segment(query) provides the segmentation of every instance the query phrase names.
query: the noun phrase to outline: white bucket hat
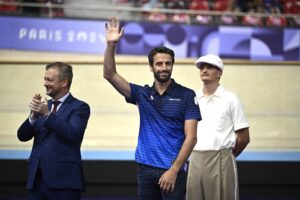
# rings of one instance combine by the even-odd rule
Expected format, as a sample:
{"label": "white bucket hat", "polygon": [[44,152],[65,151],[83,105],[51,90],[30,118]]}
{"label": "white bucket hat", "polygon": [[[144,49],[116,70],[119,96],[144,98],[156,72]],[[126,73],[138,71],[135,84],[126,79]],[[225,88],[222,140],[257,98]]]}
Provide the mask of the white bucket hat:
{"label": "white bucket hat", "polygon": [[199,58],[198,59],[195,63],[198,68],[200,67],[202,63],[207,63],[212,65],[218,68],[223,71],[224,66],[222,60],[217,56],[212,54],[208,54],[204,56],[202,56]]}

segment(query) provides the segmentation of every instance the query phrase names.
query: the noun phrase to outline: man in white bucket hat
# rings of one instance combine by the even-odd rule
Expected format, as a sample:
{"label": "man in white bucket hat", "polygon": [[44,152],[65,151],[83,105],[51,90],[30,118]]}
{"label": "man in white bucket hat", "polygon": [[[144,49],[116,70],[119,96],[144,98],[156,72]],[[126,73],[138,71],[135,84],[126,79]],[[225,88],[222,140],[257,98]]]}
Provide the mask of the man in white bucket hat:
{"label": "man in white bucket hat", "polygon": [[197,98],[203,120],[198,123],[197,134],[198,139],[190,158],[190,162],[188,174],[187,189],[187,200],[235,200],[239,199],[238,183],[236,163],[236,158],[244,149],[250,141],[249,132],[249,126],[240,101],[235,94],[226,90],[219,84],[224,68],[222,60],[217,55],[209,54],[199,58],[195,63],[200,72],[200,77],[203,83],[202,89],[196,91]]}

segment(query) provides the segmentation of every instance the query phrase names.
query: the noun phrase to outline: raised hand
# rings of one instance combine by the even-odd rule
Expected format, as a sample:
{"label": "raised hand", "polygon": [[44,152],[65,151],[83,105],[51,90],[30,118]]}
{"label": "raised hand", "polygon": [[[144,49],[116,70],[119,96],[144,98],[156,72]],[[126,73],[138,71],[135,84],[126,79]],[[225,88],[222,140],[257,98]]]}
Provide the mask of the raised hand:
{"label": "raised hand", "polygon": [[112,18],[109,18],[107,23],[105,24],[106,32],[106,37],[107,43],[117,43],[120,39],[122,36],[124,32],[124,28],[123,27],[120,31],[120,24],[119,20],[115,17],[110,17]]}

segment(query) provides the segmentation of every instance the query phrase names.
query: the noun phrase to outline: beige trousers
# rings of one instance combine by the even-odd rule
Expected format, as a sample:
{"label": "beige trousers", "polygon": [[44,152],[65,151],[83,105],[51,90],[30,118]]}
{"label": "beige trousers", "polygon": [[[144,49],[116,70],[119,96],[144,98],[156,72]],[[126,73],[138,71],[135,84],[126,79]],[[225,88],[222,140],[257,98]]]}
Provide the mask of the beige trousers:
{"label": "beige trousers", "polygon": [[238,185],[237,169],[236,164],[236,160],[231,150],[227,150],[213,151],[193,151],[191,155],[188,173],[187,187],[187,191],[186,200],[239,200]]}

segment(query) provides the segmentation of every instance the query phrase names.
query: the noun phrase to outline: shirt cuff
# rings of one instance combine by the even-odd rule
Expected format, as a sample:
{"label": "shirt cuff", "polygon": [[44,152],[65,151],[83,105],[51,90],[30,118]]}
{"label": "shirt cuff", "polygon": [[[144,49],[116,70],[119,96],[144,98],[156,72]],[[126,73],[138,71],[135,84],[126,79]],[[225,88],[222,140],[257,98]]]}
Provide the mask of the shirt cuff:
{"label": "shirt cuff", "polygon": [[36,121],[37,120],[31,119],[30,115],[28,118],[31,125],[35,125],[34,124]]}

